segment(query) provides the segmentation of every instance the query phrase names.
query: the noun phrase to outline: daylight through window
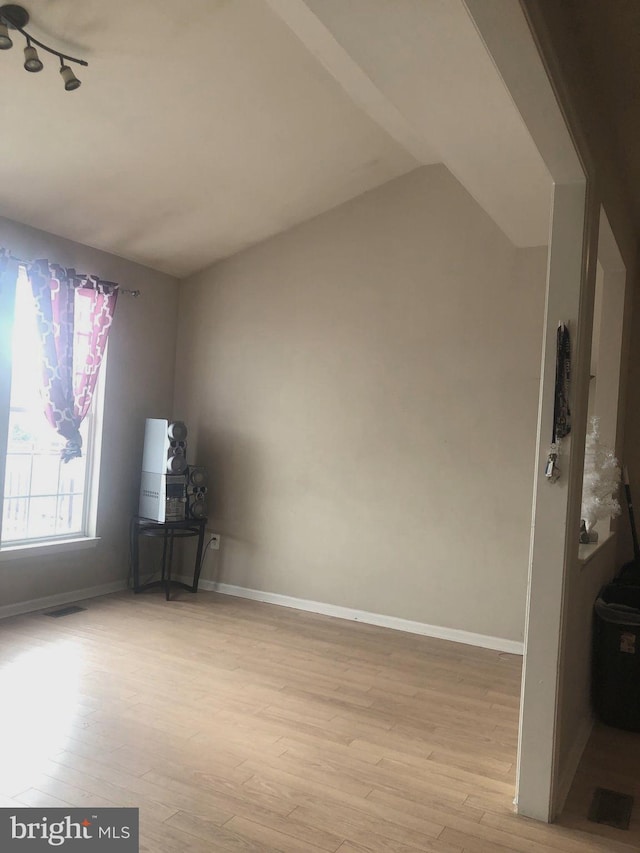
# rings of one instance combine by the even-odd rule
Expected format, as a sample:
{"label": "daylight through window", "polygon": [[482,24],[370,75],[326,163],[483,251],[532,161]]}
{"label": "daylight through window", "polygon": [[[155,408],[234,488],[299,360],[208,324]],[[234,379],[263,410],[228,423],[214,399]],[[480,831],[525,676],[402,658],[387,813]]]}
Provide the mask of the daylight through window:
{"label": "daylight through window", "polygon": [[[60,453],[66,442],[46,421],[39,389],[42,369],[39,338],[36,322],[35,306],[26,272],[21,268],[16,287],[16,299],[12,349],[12,373],[9,426],[4,491],[2,529],[2,545],[14,545],[36,541],[70,538],[86,535],[89,471],[92,447],[92,412],[86,417],[80,429],[83,440],[83,456],[66,463],[61,462]],[[88,300],[77,290],[75,300],[75,322],[74,352],[80,355],[87,344],[89,327]]]}

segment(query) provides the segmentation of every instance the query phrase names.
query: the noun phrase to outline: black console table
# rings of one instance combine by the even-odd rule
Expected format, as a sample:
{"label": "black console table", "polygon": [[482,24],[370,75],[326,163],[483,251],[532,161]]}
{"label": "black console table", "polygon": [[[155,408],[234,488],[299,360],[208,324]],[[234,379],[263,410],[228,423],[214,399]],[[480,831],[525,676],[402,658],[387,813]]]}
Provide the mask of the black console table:
{"label": "black console table", "polygon": [[[202,560],[206,518],[177,521],[158,522],[138,516],[133,516],[130,525],[130,550],[134,587],[134,592],[139,593],[147,589],[160,586],[165,590],[166,600],[170,600],[171,586],[173,584],[188,590],[193,593],[197,592]],[[139,536],[158,537],[163,537],[163,547],[161,579],[140,585],[139,572]],[[193,580],[193,584],[189,585],[173,579],[171,575],[174,542],[174,538],[183,538],[197,536],[198,541]]]}

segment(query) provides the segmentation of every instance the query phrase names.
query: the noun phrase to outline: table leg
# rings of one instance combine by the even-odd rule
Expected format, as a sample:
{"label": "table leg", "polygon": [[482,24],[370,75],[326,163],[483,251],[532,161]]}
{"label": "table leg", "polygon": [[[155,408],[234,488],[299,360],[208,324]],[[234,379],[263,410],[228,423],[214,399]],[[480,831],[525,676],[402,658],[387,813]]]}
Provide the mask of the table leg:
{"label": "table leg", "polygon": [[166,583],[166,567],[167,549],[168,531],[165,526],[165,528],[163,531],[163,548],[162,561],[161,580],[165,585],[165,593],[168,599],[168,587]]}
{"label": "table leg", "polygon": [[139,536],[138,526],[135,519],[132,519],[130,525],[130,556],[132,567],[134,592],[138,593],[140,588],[139,579],[139,557],[138,534]]}
{"label": "table leg", "polygon": [[165,581],[166,569],[166,558],[167,546],[168,532],[166,528],[163,531],[163,549],[161,571],[161,581]]}
{"label": "table leg", "polygon": [[194,573],[194,578],[192,590],[193,594],[197,592],[202,563],[202,557],[204,540],[205,528],[203,523],[200,526],[198,537],[198,543]]}
{"label": "table leg", "polygon": [[172,529],[169,533],[169,556],[167,569],[166,592],[166,598],[167,602],[170,598],[171,582],[171,574],[173,555],[174,537],[174,533]]}

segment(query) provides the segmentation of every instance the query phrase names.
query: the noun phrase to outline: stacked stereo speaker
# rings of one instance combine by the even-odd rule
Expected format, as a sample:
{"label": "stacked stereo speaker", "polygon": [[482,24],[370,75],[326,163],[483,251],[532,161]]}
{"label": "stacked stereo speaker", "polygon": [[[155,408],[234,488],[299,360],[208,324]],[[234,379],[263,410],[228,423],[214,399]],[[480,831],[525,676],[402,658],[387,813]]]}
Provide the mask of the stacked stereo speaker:
{"label": "stacked stereo speaker", "polygon": [[200,466],[188,466],[186,494],[187,492],[187,513],[190,518],[202,518],[206,517],[206,508],[207,480],[206,470]]}
{"label": "stacked stereo speaker", "polygon": [[182,421],[169,422],[163,419],[146,419],[139,510],[139,516],[160,522],[184,520],[188,518],[202,519],[206,517],[207,474],[202,466],[189,466],[187,460],[187,427]]}

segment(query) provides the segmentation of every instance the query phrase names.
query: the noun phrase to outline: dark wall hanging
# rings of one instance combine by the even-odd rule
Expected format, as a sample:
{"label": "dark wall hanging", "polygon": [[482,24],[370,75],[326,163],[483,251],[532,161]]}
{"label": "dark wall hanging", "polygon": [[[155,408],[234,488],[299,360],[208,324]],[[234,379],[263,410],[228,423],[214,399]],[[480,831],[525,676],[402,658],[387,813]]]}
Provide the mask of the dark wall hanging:
{"label": "dark wall hanging", "polygon": [[571,352],[570,335],[567,324],[560,322],[557,329],[556,346],[556,365],[554,399],[554,411],[551,444],[545,468],[545,476],[554,483],[560,476],[560,470],[557,463],[560,452],[561,440],[571,432],[571,413],[569,405],[569,397],[571,374]]}

